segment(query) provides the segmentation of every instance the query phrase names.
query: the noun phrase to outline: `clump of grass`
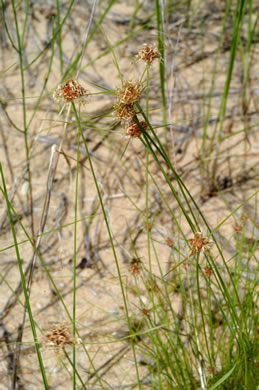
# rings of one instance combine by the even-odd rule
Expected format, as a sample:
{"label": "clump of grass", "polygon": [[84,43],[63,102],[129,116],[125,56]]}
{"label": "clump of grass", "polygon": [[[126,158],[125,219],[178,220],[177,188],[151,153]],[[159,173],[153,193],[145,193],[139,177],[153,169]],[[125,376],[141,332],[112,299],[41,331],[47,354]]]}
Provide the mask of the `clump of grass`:
{"label": "clump of grass", "polygon": [[[121,68],[115,50],[123,43],[123,39],[112,45],[102,27],[105,17],[115,2],[110,0],[103,10],[101,4],[91,33],[89,24],[70,60],[65,55],[65,23],[69,15],[73,21],[73,0],[62,17],[60,3],[48,24],[51,34],[48,73],[33,111],[28,103],[25,79],[32,71],[34,63],[47,54],[47,47],[27,62],[26,32],[29,16],[29,2],[25,3],[23,24],[18,23],[18,9],[24,7],[11,1],[11,15],[2,1],[2,16],[8,41],[18,56],[23,120],[21,132],[24,137],[26,180],[29,184],[25,209],[20,195],[15,196],[16,182],[4,132],[2,136],[7,164],[0,165],[2,184],[0,188],[7,212],[1,218],[10,220],[5,226],[12,231],[13,244],[1,249],[1,253],[14,248],[20,284],[13,289],[6,269],[1,270],[1,279],[12,298],[6,302],[1,315],[10,365],[9,373],[14,390],[18,381],[16,373],[26,363],[26,356],[17,346],[26,344],[23,337],[28,317],[41,375],[36,381],[46,389],[60,385],[45,367],[37,337],[42,325],[41,310],[44,314],[53,306],[57,324],[47,331],[46,339],[62,357],[62,372],[63,388],[85,389],[97,384],[101,388],[115,388],[114,379],[105,375],[121,364],[126,375],[121,378],[122,385],[143,389],[253,389],[257,384],[256,358],[257,306],[255,267],[257,260],[256,218],[257,192],[242,193],[242,201],[227,197],[235,181],[218,180],[217,169],[222,158],[231,172],[231,152],[226,149],[227,159],[222,152],[224,142],[238,134],[223,134],[225,120],[229,114],[228,103],[238,50],[242,51],[240,33],[247,10],[249,19],[247,52],[251,48],[256,25],[252,26],[252,2],[246,9],[246,3],[238,1],[232,15],[234,23],[229,48],[227,72],[220,101],[212,115],[212,103],[218,64],[222,51],[231,4],[227,1],[218,44],[212,62],[211,84],[208,97],[204,79],[203,117],[199,106],[195,118],[188,118],[185,105],[188,98],[190,111],[200,98],[194,93],[190,99],[191,87],[179,89],[185,80],[178,76],[174,67],[169,70],[170,24],[176,10],[188,24],[188,32],[177,26],[177,44],[183,33],[188,41],[192,39],[192,23],[204,16],[190,0],[185,11],[179,5],[155,1],[148,19],[142,20],[141,11],[147,5],[138,2],[133,12],[125,42],[155,26],[158,48],[151,44],[142,45],[143,35],[137,53],[124,50],[131,63],[126,71]],[[56,71],[52,61],[58,52],[58,69],[64,82],[54,91],[54,100],[65,104],[58,114],[58,104],[51,103],[51,124],[47,129],[44,141],[58,143],[52,149],[44,184],[46,188],[43,202],[39,194],[36,202],[44,206],[38,222],[35,218],[36,203],[33,192],[37,167],[33,161],[40,143],[40,135],[33,133],[34,116],[48,97],[47,80]],[[115,82],[101,77],[97,83],[93,76],[91,83],[99,91],[91,93],[81,85],[80,77],[88,79],[88,67],[107,54],[112,54],[121,84],[121,88],[114,88]],[[40,298],[35,295],[35,275],[39,267],[44,273],[50,287],[51,297],[42,309],[37,310]],[[19,338],[10,337],[7,331],[9,315],[18,306],[22,312]],[[175,111],[183,119],[167,124],[167,101],[172,106],[172,93],[168,90],[174,77],[176,94]],[[121,143],[125,147],[124,137],[116,141],[118,124],[111,115],[112,111],[126,129],[126,135],[135,139],[121,157]],[[247,121],[248,111],[247,84],[252,67],[252,59],[244,69],[243,111]],[[98,45],[102,36],[106,48],[101,54],[85,63],[85,54],[91,53],[91,44]],[[59,272],[70,271],[62,286],[57,282],[60,275],[52,270],[58,261],[62,249],[65,261]],[[83,104],[91,94],[101,101],[101,112],[91,112],[91,107]],[[224,202],[224,216],[218,210],[210,217],[214,204],[206,208],[209,197]],[[20,252],[27,241],[33,254],[30,262],[25,264]],[[112,205],[120,195],[123,199],[119,207],[121,214],[114,216]],[[177,149],[185,162],[171,163],[177,159],[174,146],[178,142],[185,147]],[[8,101],[2,104],[8,125],[16,129],[6,107]],[[115,325],[127,327],[120,338],[110,329]],[[234,228],[225,236],[220,232],[234,218]],[[207,59],[209,55],[203,52],[185,66]],[[170,131],[173,127],[186,135],[180,140]],[[245,221],[237,218],[242,208],[250,215]],[[67,168],[66,177],[61,175],[61,155]],[[53,201],[62,191],[62,197],[58,210]],[[14,184],[10,193],[6,186],[10,176]],[[94,2],[89,21],[93,19],[98,2]],[[78,37],[78,26],[73,24],[72,37]],[[128,208],[135,213],[134,220],[125,215]],[[246,125],[242,131],[248,138],[250,126]],[[70,221],[63,220],[70,206]],[[185,62],[184,57],[177,66],[178,73]],[[208,194],[199,193],[198,188],[204,189],[206,183]],[[58,182],[67,180],[69,184],[65,189]],[[11,19],[16,35],[16,42],[10,27]],[[194,124],[202,126],[201,138]],[[45,235],[56,240],[43,243]],[[29,223],[23,223],[20,212],[24,218],[29,215]],[[209,126],[211,118],[216,125],[212,130]],[[57,140],[50,137],[53,131],[57,132]],[[23,290],[25,303],[18,297]],[[91,326],[95,330],[82,335]],[[125,265],[119,260],[119,249]],[[132,72],[138,73],[133,82]],[[58,226],[52,224],[60,217]],[[88,289],[80,296],[80,289]],[[108,324],[103,332],[102,323]],[[109,103],[103,108],[105,98]],[[45,163],[45,153],[40,165]],[[113,303],[105,303],[109,297]],[[136,28],[135,21],[142,27]],[[21,232],[27,239],[20,238]],[[66,322],[59,321],[65,316]]]}

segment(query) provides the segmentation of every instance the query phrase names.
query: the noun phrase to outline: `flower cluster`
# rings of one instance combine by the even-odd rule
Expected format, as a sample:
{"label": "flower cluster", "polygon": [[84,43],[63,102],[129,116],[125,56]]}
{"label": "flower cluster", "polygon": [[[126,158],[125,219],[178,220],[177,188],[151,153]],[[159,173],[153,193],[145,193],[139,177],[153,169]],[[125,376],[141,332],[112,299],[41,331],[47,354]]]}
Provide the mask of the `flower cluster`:
{"label": "flower cluster", "polygon": [[124,104],[118,103],[114,105],[115,112],[117,117],[121,120],[127,120],[131,119],[136,115],[136,111],[133,104]]}
{"label": "flower cluster", "polygon": [[134,275],[139,274],[141,270],[141,261],[139,259],[135,258],[133,258],[130,263],[130,266],[129,271]]}
{"label": "flower cluster", "polygon": [[146,44],[144,44],[144,46],[139,52],[136,56],[138,60],[143,60],[147,65],[151,65],[155,59],[160,59],[160,54],[157,48],[150,47]]}
{"label": "flower cluster", "polygon": [[89,95],[86,89],[81,86],[76,80],[68,80],[65,84],[61,85],[63,84],[58,85],[58,86],[54,92],[53,97],[56,101],[71,102],[76,99],[77,99],[81,100],[79,101],[84,103],[85,99],[83,99]]}
{"label": "flower cluster", "polygon": [[207,265],[204,269],[204,272],[209,279],[212,275],[212,269],[208,266]]}
{"label": "flower cluster", "polygon": [[145,131],[146,129],[147,131],[148,127],[147,123],[143,120],[139,121],[141,128],[138,123],[137,124],[134,120],[130,120],[130,121],[127,126],[126,131],[127,135],[131,137],[139,137],[142,133],[142,127],[143,127]]}
{"label": "flower cluster", "polygon": [[69,324],[65,323],[60,323],[62,324],[57,324],[51,328],[50,328],[46,334],[47,342],[47,346],[53,346],[59,353],[63,349],[65,345],[71,345],[76,343],[76,341],[72,334],[71,327]]}
{"label": "flower cluster", "polygon": [[[139,137],[142,133],[143,128],[146,130],[148,127],[145,121],[140,121],[141,127],[132,119],[137,113],[135,108],[135,104],[139,101],[141,95],[145,87],[142,81],[132,81],[131,80],[123,82],[122,87],[115,92],[117,97],[117,102],[114,106],[116,116],[121,120],[127,121],[126,130],[126,134],[131,137]],[[139,52],[136,59],[143,60],[149,67],[155,59],[160,59],[160,54],[157,48],[152,47],[145,44],[143,48]]]}
{"label": "flower cluster", "polygon": [[138,81],[137,82],[131,81],[127,81],[123,83],[121,88],[116,91],[117,99],[117,104],[114,105],[115,112],[117,117],[121,120],[127,120],[132,119],[136,115],[136,111],[134,105],[140,98],[141,94],[144,89],[144,84]]}
{"label": "flower cluster", "polygon": [[140,82],[127,81],[123,83],[122,88],[118,89],[116,92],[117,97],[120,104],[127,104],[127,105],[135,103],[138,101],[144,88],[143,84]]}
{"label": "flower cluster", "polygon": [[209,245],[210,243],[208,238],[203,236],[201,232],[196,232],[193,239],[189,239],[189,243],[191,244],[192,250],[192,254],[194,254],[198,253],[202,251],[206,251],[209,247]]}

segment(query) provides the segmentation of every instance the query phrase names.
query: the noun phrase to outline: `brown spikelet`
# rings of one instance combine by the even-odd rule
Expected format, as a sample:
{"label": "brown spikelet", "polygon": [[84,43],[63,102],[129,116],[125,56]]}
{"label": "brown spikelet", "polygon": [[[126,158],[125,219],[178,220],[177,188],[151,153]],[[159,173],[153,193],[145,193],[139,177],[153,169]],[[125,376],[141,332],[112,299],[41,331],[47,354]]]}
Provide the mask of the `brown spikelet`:
{"label": "brown spikelet", "polygon": [[189,243],[191,244],[192,250],[192,254],[195,254],[201,251],[204,251],[208,249],[209,239],[203,236],[201,232],[196,232],[193,239],[189,239]]}
{"label": "brown spikelet", "polygon": [[133,118],[136,114],[135,108],[134,108],[133,104],[125,104],[119,103],[114,105],[115,113],[116,116],[121,120],[128,120]]}
{"label": "brown spikelet", "polygon": [[123,104],[127,105],[135,103],[138,101],[144,88],[143,84],[140,82],[127,81],[123,83],[122,88],[121,88],[116,91],[116,96],[117,94],[119,104]]}
{"label": "brown spikelet", "polygon": [[207,276],[210,278],[212,275],[212,269],[208,266],[207,265],[204,269],[204,272],[206,275]]}
{"label": "brown spikelet", "polygon": [[[126,132],[128,136],[133,137],[139,137],[142,133],[142,129],[134,120],[130,120],[130,121],[126,129]],[[140,120],[142,121],[139,121],[140,125],[145,129],[143,130],[147,130],[148,127],[146,122],[144,120]]]}
{"label": "brown spikelet", "polygon": [[54,92],[53,96],[56,101],[59,101],[70,102],[76,99],[80,99],[81,102],[83,102],[84,98],[88,96],[89,95],[86,89],[85,89],[75,80],[68,80],[65,84],[61,85],[63,84],[58,85],[58,86]]}
{"label": "brown spikelet", "polygon": [[137,258],[133,258],[131,261],[129,271],[134,275],[139,274],[141,270],[141,261],[138,259]]}
{"label": "brown spikelet", "polygon": [[58,353],[62,352],[63,348],[67,345],[71,345],[76,343],[76,341],[72,334],[72,332],[71,325],[67,323],[61,323],[55,325],[48,330],[46,334],[46,345],[50,347],[54,347]]}
{"label": "brown spikelet", "polygon": [[144,46],[139,52],[136,57],[137,57],[138,60],[143,60],[147,65],[151,65],[155,59],[160,59],[160,54],[157,48],[151,47],[146,44],[144,44]]}

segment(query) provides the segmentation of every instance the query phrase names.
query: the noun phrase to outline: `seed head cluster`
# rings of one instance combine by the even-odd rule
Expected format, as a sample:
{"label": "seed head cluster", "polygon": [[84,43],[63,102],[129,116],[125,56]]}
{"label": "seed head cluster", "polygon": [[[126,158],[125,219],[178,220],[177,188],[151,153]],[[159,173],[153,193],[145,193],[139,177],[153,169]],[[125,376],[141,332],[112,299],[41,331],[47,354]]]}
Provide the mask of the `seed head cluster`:
{"label": "seed head cluster", "polygon": [[208,238],[203,236],[201,232],[196,232],[193,239],[189,239],[189,243],[191,244],[192,250],[192,254],[194,254],[198,253],[202,251],[206,251],[209,247],[209,243],[210,243]]}
{"label": "seed head cluster", "polygon": [[134,105],[135,103],[139,101],[141,94],[144,89],[144,84],[138,81],[137,82],[131,81],[125,81],[120,89],[116,90],[117,102],[114,106],[115,112],[117,117],[121,120],[127,120],[131,119],[136,115],[136,111]]}
{"label": "seed head cluster", "polygon": [[50,328],[46,334],[47,342],[47,346],[53,346],[59,353],[63,349],[65,345],[70,345],[75,344],[75,340],[72,334],[71,327],[69,324],[65,323],[60,323],[62,324],[57,324],[51,328]]}
{"label": "seed head cluster", "polygon": [[150,310],[149,310],[145,308],[144,308],[141,310],[143,315],[149,317],[150,315]]}
{"label": "seed head cluster", "polygon": [[147,65],[151,65],[155,59],[160,59],[160,54],[157,48],[155,48],[151,47],[146,44],[144,44],[144,46],[139,52],[136,57],[137,57],[138,60],[143,60]]}
{"label": "seed head cluster", "polygon": [[[142,133],[142,129],[139,125],[139,124],[134,121],[135,120],[130,120],[130,121],[127,126],[126,131],[127,135],[131,137],[139,137]],[[143,130],[147,130],[148,128],[148,127],[147,123],[143,120],[139,121],[140,125],[145,129]]]}
{"label": "seed head cluster", "polygon": [[131,104],[136,103],[139,99],[144,88],[143,84],[140,82],[127,81],[123,83],[122,88],[118,89],[116,92],[117,97],[120,104]]}
{"label": "seed head cluster", "polygon": [[63,84],[58,85],[58,86],[54,92],[53,96],[56,101],[71,102],[76,99],[80,99],[80,103],[84,101],[84,98],[88,96],[88,94],[87,90],[80,85],[76,80],[68,80],[65,84],[61,85]]}
{"label": "seed head cluster", "polygon": [[204,271],[208,278],[209,276],[209,279],[212,275],[212,269],[208,266],[207,265],[204,269]]}
{"label": "seed head cluster", "polygon": [[141,270],[141,261],[139,259],[135,258],[133,258],[130,263],[130,266],[129,271],[134,275],[139,274]]}
{"label": "seed head cluster", "polygon": [[124,104],[118,103],[114,105],[115,112],[117,117],[121,120],[127,120],[131,119],[136,115],[136,111],[133,104]]}

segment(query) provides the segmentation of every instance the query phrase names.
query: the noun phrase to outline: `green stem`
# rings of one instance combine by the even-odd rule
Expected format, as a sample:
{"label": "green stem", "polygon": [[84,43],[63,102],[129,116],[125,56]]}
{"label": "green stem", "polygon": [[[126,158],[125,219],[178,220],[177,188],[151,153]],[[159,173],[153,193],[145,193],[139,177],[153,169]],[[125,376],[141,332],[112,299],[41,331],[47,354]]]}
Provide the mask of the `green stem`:
{"label": "green stem", "polygon": [[3,194],[6,202],[11,229],[14,242],[17,260],[21,281],[25,299],[25,303],[26,309],[28,313],[30,324],[33,336],[36,351],[37,355],[42,376],[44,386],[45,390],[49,389],[48,383],[42,358],[39,345],[35,324],[30,304],[29,296],[27,290],[26,282],[23,271],[22,260],[20,256],[14,225],[13,217],[11,211],[10,204],[6,187],[2,166],[0,162],[0,169],[3,186]]}

